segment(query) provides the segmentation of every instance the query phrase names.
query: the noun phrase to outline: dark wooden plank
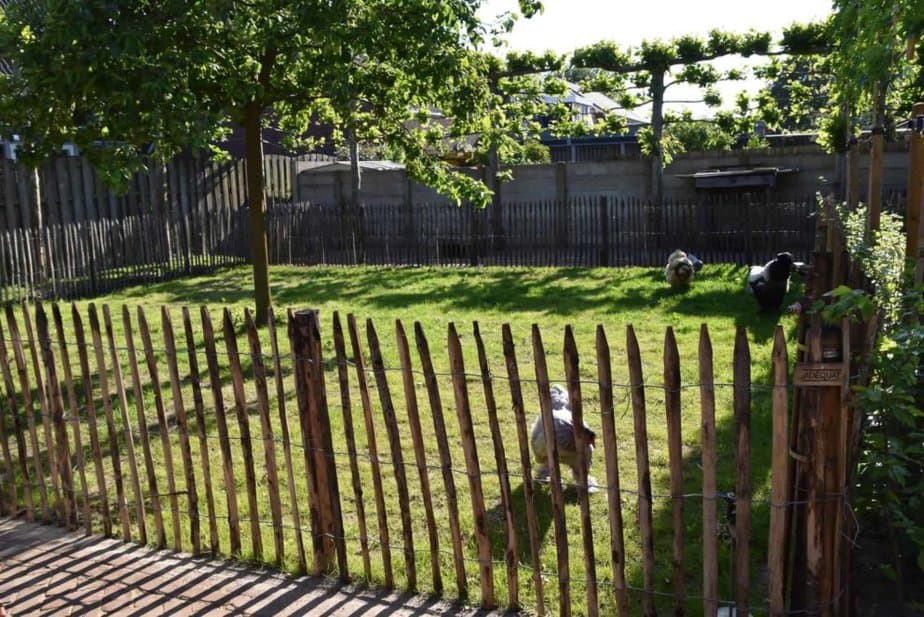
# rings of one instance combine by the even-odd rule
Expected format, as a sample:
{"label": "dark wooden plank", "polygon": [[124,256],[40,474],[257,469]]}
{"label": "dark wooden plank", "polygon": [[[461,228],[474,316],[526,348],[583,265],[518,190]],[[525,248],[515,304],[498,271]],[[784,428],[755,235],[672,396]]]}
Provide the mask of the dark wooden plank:
{"label": "dark wooden plank", "polygon": [[161,496],[158,487],[155,466],[150,446],[150,440],[143,393],[138,366],[138,355],[136,351],[130,313],[128,307],[123,305],[122,314],[123,332],[131,377],[132,389],[139,432],[139,439],[144,459],[147,484],[152,506],[152,513],[154,521],[157,547],[163,549],[166,545],[166,538],[163,522]]}
{"label": "dark wooden plank", "polygon": [[629,616],[629,605],[625,574],[625,550],[621,495],[618,461],[618,447],[615,426],[610,348],[602,325],[598,325],[596,332],[596,345],[601,414],[608,489],[607,493],[611,542],[610,548],[613,571],[613,585],[617,596],[618,616],[623,617]]}
{"label": "dark wooden plank", "polygon": [[32,375],[36,382],[36,389],[38,393],[40,416],[44,440],[45,452],[48,462],[48,468],[52,486],[53,496],[55,509],[57,509],[57,504],[61,503],[60,488],[57,475],[53,472],[56,468],[56,460],[52,436],[49,407],[46,394],[46,384],[39,360],[39,346],[33,330],[33,320],[27,303],[22,303],[21,307],[26,338],[23,342],[28,345],[31,361]]}
{"label": "dark wooden plank", "polygon": [[365,365],[359,342],[355,318],[352,314],[347,314],[347,322],[351,343],[354,364],[362,402],[365,423],[368,453],[370,458],[379,534],[379,543],[382,553],[385,583],[386,588],[394,588],[389,535],[379,459],[371,401],[366,380]]}
{"label": "dark wooden plank", "polygon": [[685,598],[683,568],[684,519],[683,514],[684,507],[682,471],[683,463],[681,424],[681,381],[679,353],[673,327],[668,327],[665,336],[663,361],[665,394],[666,420],[668,447],[673,535],[672,552],[672,579],[674,590],[674,614],[678,616],[683,615]]}
{"label": "dark wooden plank", "polygon": [[144,496],[141,488],[134,442],[134,438],[128,413],[129,408],[122,370],[121,360],[118,353],[118,346],[114,334],[109,306],[104,304],[102,308],[104,326],[106,333],[112,367],[112,375],[119,404],[126,454],[129,470],[129,477],[133,492],[136,520],[139,531],[139,542],[143,545],[147,543],[147,535],[144,508]]}
{"label": "dark wooden plank", "polygon": [[206,422],[199,364],[191,318],[188,307],[182,306],[182,317],[187,350],[188,354],[189,380],[192,388],[197,437],[199,445],[200,463],[202,467],[209,531],[209,544],[210,550],[213,555],[219,553],[220,547],[211,475],[211,465],[206,432]]}
{"label": "dark wooden plank", "polygon": [[702,324],[700,332],[699,347],[699,370],[701,413],[703,487],[702,505],[703,509],[703,608],[705,615],[714,615],[718,610],[718,537],[717,504],[719,498],[717,488],[717,457],[715,415],[715,392],[712,345],[706,324]]}
{"label": "dark wooden plank", "polygon": [[536,596],[536,608],[539,615],[545,614],[545,604],[540,553],[541,541],[538,528],[538,521],[534,499],[534,491],[528,432],[526,421],[525,410],[514,343],[509,324],[503,324],[502,334],[504,353],[515,421],[517,430],[519,451],[523,472],[524,497],[526,508],[527,527],[530,544],[530,555],[532,568],[534,592]]}
{"label": "dark wooden plank", "polygon": [[[36,329],[47,380],[47,392],[49,409],[54,432],[56,453],[57,469],[52,469],[52,473],[58,475],[61,488],[60,499],[57,509],[60,517],[57,523],[70,529],[76,529],[76,507],[66,423],[64,417],[64,406],[50,334],[47,315],[41,303],[36,303]],[[4,430],[4,453],[8,468],[12,469]]]}
{"label": "dark wooden plank", "polygon": [[397,421],[377,335],[371,319],[366,322],[367,339],[370,351],[370,359],[376,382],[381,407],[386,427],[398,494],[398,499],[404,539],[404,552],[407,574],[407,588],[413,590],[417,588],[414,546],[414,538],[404,460]]}
{"label": "dark wooden plank", "polygon": [[174,474],[173,455],[169,435],[169,428],[161,388],[157,363],[149,329],[143,309],[140,305],[137,309],[138,328],[142,339],[144,354],[155,404],[164,465],[167,481],[168,490],[167,495],[170,502],[174,550],[178,551],[182,550],[178,495]]}
{"label": "dark wooden plank", "polygon": [[433,420],[444,484],[451,535],[458,596],[463,599],[468,597],[467,579],[465,572],[461,532],[458,511],[457,493],[453,476],[451,452],[449,448],[439,387],[432,361],[427,340],[420,323],[415,321],[415,339],[427,388],[431,416]]}
{"label": "dark wooden plank", "polygon": [[449,323],[448,347],[460,434],[468,474],[476,540],[478,548],[481,589],[481,604],[483,608],[493,608],[496,604],[494,593],[493,569],[490,542],[487,527],[486,513],[481,478],[481,474],[466,382],[466,378],[461,346],[454,323]]}
{"label": "dark wooden plank", "polygon": [[200,531],[200,523],[198,501],[198,493],[189,437],[188,418],[183,400],[183,395],[178,365],[174,331],[168,309],[165,305],[161,310],[162,332],[173,403],[173,408],[179,436],[179,442],[185,481],[185,490],[187,498],[188,516],[190,524],[190,537],[193,555],[197,555],[201,552]]}
{"label": "dark wooden plank", "polygon": [[785,581],[784,577],[786,565],[788,540],[785,534],[785,518],[789,489],[787,485],[789,440],[787,423],[788,409],[788,359],[784,332],[782,326],[777,325],[774,334],[774,344],[772,353],[773,373],[772,414],[772,443],[770,511],[770,523],[768,547],[768,578],[770,611],[771,617],[781,617],[786,614]]}
{"label": "dark wooden plank", "polygon": [[222,460],[225,493],[227,500],[227,505],[230,535],[230,550],[232,555],[241,555],[241,545],[240,526],[233,461],[227,423],[226,413],[222,391],[222,385],[211,317],[207,308],[203,306],[200,310],[211,393],[212,392]]}
{"label": "dark wooden plank", "polygon": [[736,610],[741,614],[748,614],[750,609],[749,598],[749,565],[750,554],[749,545],[751,522],[750,433],[751,382],[750,367],[750,355],[746,330],[742,325],[737,327],[734,351],[734,386],[735,448],[736,474],[735,509],[735,594]]}
{"label": "dark wooden plank", "polygon": [[100,505],[104,535],[111,536],[112,532],[108,494],[102,462],[102,454],[97,427],[96,404],[93,394],[93,383],[89,363],[86,340],[81,316],[75,304],[72,304],[72,318],[74,330],[75,342],[78,351],[81,371],[85,408],[92,455],[96,477],[96,490]]}
{"label": "dark wooden plank", "polygon": [[643,614],[647,617],[654,617],[656,613],[654,601],[654,570],[655,566],[653,533],[651,488],[644,381],[639,345],[633,328],[630,324],[627,328],[627,356],[629,367],[631,393],[634,422],[634,431],[638,485],[638,513],[643,560]]}
{"label": "dark wooden plank", "polygon": [[419,413],[414,377],[414,371],[411,362],[409,346],[404,328],[400,320],[396,320],[396,336],[409,423],[418,470],[427,526],[431,558],[431,567],[434,592],[438,594],[442,592],[443,587],[440,569],[439,542],[431,493],[424,441]]}
{"label": "dark wooden plank", "polygon": [[[10,368],[6,343],[6,337],[0,324],[0,370],[2,370],[7,407],[12,417],[12,424],[17,447],[19,472],[23,489],[23,501],[26,512],[26,520],[32,523],[34,519],[33,492],[33,480],[29,471],[27,459],[28,453],[26,442],[26,428],[22,426],[20,415],[15,395],[15,388],[12,373]],[[18,502],[14,491],[13,505],[18,507]],[[29,407],[25,406],[24,412],[28,413]],[[13,340],[11,334],[10,341]]]}
{"label": "dark wooden plank", "polygon": [[563,617],[570,617],[572,609],[571,604],[569,551],[562,482],[557,442],[554,425],[550,394],[550,385],[545,351],[538,324],[532,324],[532,343],[542,427],[546,444],[546,460],[549,467],[549,479],[557,557],[559,598],[559,614]]}
{"label": "dark wooden plank", "polygon": [[588,487],[588,470],[590,462],[587,458],[587,435],[584,430],[583,409],[580,379],[579,357],[572,328],[569,324],[565,329],[564,358],[567,386],[574,424],[574,439],[576,446],[576,480],[578,492],[582,534],[584,566],[587,579],[586,600],[587,615],[594,616],[599,614],[598,588],[596,577],[596,561],[594,551],[593,531],[591,518]]}
{"label": "dark wooden plank", "polygon": [[108,371],[105,360],[105,349],[102,342],[101,329],[96,308],[94,303],[89,303],[88,312],[97,370],[97,374],[109,439],[110,458],[112,462],[113,476],[116,491],[117,503],[124,541],[131,541],[131,528],[124,488],[121,466],[121,457],[118,441],[118,433],[115,426],[110,393]]}
{"label": "dark wooden plank", "polygon": [[275,555],[274,563],[278,567],[282,565],[284,558],[284,545],[282,511],[279,490],[278,470],[276,462],[275,441],[270,418],[269,400],[266,373],[258,332],[249,309],[245,309],[245,321],[252,362],[254,380],[257,396],[257,405],[260,418],[264,451],[266,480],[272,518]]}
{"label": "dark wooden plank", "polygon": [[249,423],[247,402],[244,387],[243,375],[235,330],[230,310],[226,308],[223,313],[223,330],[225,345],[227,352],[234,396],[236,413],[239,426],[241,447],[245,476],[245,485],[247,494],[253,555],[258,559],[262,557],[262,538],[257,498],[255,468],[254,463],[252,441]]}
{"label": "dark wooden plank", "polygon": [[498,477],[501,491],[501,506],[504,512],[507,537],[505,552],[505,560],[507,564],[508,610],[514,610],[519,606],[518,583],[518,548],[515,517],[512,503],[510,483],[507,467],[506,455],[499,424],[492,378],[478,323],[473,322],[473,332],[478,353],[489,423],[491,432]]}
{"label": "dark wooden plank", "polygon": [[350,466],[351,478],[356,510],[356,514],[360,537],[360,547],[364,568],[364,576],[368,581],[371,577],[371,564],[369,550],[368,535],[362,485],[358,467],[354,425],[352,413],[348,368],[343,331],[339,313],[335,311],[333,315],[333,325],[334,343],[340,389],[345,437]]}
{"label": "dark wooden plank", "polygon": [[[289,431],[286,409],[286,394],[277,335],[275,316],[271,307],[268,314],[268,324],[273,360],[273,369],[280,424],[280,431],[283,447],[288,485],[290,508],[295,535],[296,547],[300,573],[307,573],[307,566],[301,527],[301,520],[296,488],[291,448],[292,444]],[[367,569],[366,576],[368,580],[371,575]],[[365,558],[368,559],[368,551]]]}

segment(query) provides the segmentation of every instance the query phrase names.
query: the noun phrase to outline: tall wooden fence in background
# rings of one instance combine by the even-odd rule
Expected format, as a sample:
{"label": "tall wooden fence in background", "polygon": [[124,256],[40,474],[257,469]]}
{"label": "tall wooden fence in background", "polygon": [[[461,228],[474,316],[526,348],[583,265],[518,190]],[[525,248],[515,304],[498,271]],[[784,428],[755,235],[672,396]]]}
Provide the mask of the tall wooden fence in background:
{"label": "tall wooden fence in background", "polygon": [[567,200],[503,203],[498,210],[448,204],[367,205],[357,209],[344,205],[302,204],[276,204],[268,213],[268,235],[271,260],[277,263],[329,264],[371,264],[557,266],[664,266],[670,252],[680,247],[711,263],[764,263],[784,249],[804,259],[812,251],[817,200],[814,195],[791,197],[764,192],[757,194],[705,195],[689,200],[669,200],[659,207],[641,199],[614,194],[574,197]]}
{"label": "tall wooden fence in background", "polygon": [[[634,329],[627,327],[624,346],[611,346],[603,326],[598,326],[593,350],[580,354],[569,326],[560,349],[536,325],[530,333],[463,331],[452,324],[438,343],[416,323],[412,332],[396,321],[392,346],[380,338],[375,324],[333,314],[323,340],[318,314],[312,311],[288,314],[289,352],[280,346],[274,317],[266,331],[258,331],[248,313],[242,322],[225,310],[216,323],[205,307],[198,316],[164,309],[158,315],[90,306],[86,314],[40,305],[7,308],[0,341],[0,366],[6,395],[0,408],[0,505],[3,513],[162,547],[253,559],[304,571],[372,581],[387,588],[430,589],[443,596],[476,599],[484,607],[531,605],[540,613],[630,614],[695,610],[714,616],[719,605],[735,605],[740,614],[835,614],[845,590],[830,586],[815,604],[791,607],[788,600],[805,582],[791,571],[790,551],[814,547],[798,524],[798,507],[808,511],[811,530],[819,507],[840,524],[841,503],[815,484],[809,494],[794,494],[790,434],[788,358],[782,327],[775,329],[770,378],[754,383],[747,333],[738,328],[733,358],[714,358],[708,330],[701,328],[693,381],[681,379],[681,359],[673,329],[665,331],[662,360],[646,372]],[[598,482],[590,478],[580,430],[573,484],[568,482],[553,435],[550,382],[566,383],[577,425],[584,419],[597,428]],[[529,443],[530,423],[539,409],[552,463],[549,484],[537,483]],[[753,466],[753,438],[772,440],[771,467]],[[650,429],[666,432],[666,455],[649,453]],[[798,451],[803,469],[825,468],[812,449]],[[735,364],[732,383],[715,380],[714,363]],[[803,400],[802,418],[831,411]],[[757,409],[770,433],[751,436]],[[769,492],[755,497],[755,479],[769,477]],[[698,431],[682,434],[683,418],[691,414]],[[560,350],[564,369],[547,364]],[[627,359],[613,373],[613,356]]]}

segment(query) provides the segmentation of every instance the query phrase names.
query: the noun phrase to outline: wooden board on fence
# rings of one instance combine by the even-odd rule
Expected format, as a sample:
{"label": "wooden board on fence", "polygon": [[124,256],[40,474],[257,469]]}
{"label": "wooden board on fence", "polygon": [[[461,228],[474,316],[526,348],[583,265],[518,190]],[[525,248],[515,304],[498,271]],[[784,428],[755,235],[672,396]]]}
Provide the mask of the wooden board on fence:
{"label": "wooden board on fence", "polygon": [[639,345],[633,328],[630,324],[627,328],[627,353],[629,368],[631,393],[634,421],[634,431],[638,485],[638,516],[643,556],[643,581],[644,586],[643,609],[645,615],[654,615],[654,569],[655,565],[652,514],[651,480],[650,474],[644,380]]}
{"label": "wooden board on fence", "polygon": [[481,605],[485,608],[493,608],[496,604],[494,593],[493,571],[490,542],[487,527],[486,512],[482,487],[480,465],[478,458],[468,394],[461,345],[454,324],[450,322],[448,346],[457,413],[463,450],[468,474],[475,528],[475,535],[478,548],[481,585]]}
{"label": "wooden board on fence", "polygon": [[189,519],[190,523],[190,537],[194,556],[201,552],[198,493],[189,437],[188,418],[183,400],[183,396],[177,358],[174,330],[168,309],[164,306],[161,311],[162,323],[162,330],[172,394],[174,413],[178,430],[180,447],[184,471]]}
{"label": "wooden board on fence", "polygon": [[162,507],[150,444],[148,426],[138,364],[138,355],[136,351],[130,313],[128,307],[123,305],[122,312],[123,329],[132,383],[132,388],[139,431],[139,437],[145,464],[147,482],[152,506],[152,512],[155,525],[156,543],[157,547],[163,549],[166,545],[166,538],[163,522]]}
{"label": "wooden board on fence", "polygon": [[399,430],[377,335],[371,319],[366,322],[367,337],[370,353],[370,357],[386,427],[398,493],[398,497],[404,540],[404,550],[407,573],[407,587],[412,590],[417,587],[413,529],[411,518],[408,489]]}
{"label": "wooden board on fence", "polygon": [[598,325],[596,335],[596,344],[600,401],[607,479],[607,494],[611,540],[610,548],[613,571],[613,583],[617,598],[618,613],[620,617],[627,617],[629,613],[628,591],[625,576],[625,548],[620,483],[618,463],[618,447],[615,426],[611,361],[609,345],[602,325]]}
{"label": "wooden board on fence", "polygon": [[243,458],[246,488],[249,513],[252,548],[255,557],[260,558],[262,554],[262,537],[257,498],[255,469],[246,395],[244,388],[244,382],[241,364],[241,357],[238,349],[237,338],[230,311],[227,307],[223,313],[223,333],[231,377],[235,403],[235,407],[240,433],[241,450]]}
{"label": "wooden board on fence", "polygon": [[517,433],[519,450],[523,473],[524,498],[526,506],[527,527],[530,544],[530,555],[532,567],[534,591],[536,595],[536,608],[539,615],[545,615],[545,602],[541,570],[540,547],[541,541],[538,528],[538,521],[534,499],[534,489],[524,402],[512,333],[509,324],[503,324],[502,335],[505,360],[507,366],[508,378]]}
{"label": "wooden board on fence", "polygon": [[[434,592],[440,593],[443,587],[440,569],[439,548],[439,541],[430,487],[424,440],[420,418],[414,380],[414,372],[411,362],[409,346],[404,328],[400,320],[396,320],[396,337],[404,390],[406,407],[420,483],[426,519],[431,558],[431,569]],[[510,587],[513,594],[514,587]]]}
{"label": "wooden board on fence", "polygon": [[715,392],[712,345],[706,324],[702,324],[700,332],[699,349],[699,371],[701,414],[703,489],[702,505],[703,509],[703,610],[705,615],[715,615],[718,610],[718,533],[717,510],[718,493],[717,488],[717,457],[715,415]]}
{"label": "wooden board on fence", "polygon": [[206,431],[206,422],[201,384],[201,378],[195,341],[189,309],[185,305],[182,309],[182,316],[186,343],[188,354],[189,380],[192,387],[197,436],[199,444],[200,462],[202,466],[209,531],[209,547],[213,555],[217,554],[220,550],[213,490],[212,486],[210,454],[208,447]]}
{"label": "wooden board on fence", "polygon": [[379,543],[381,547],[386,588],[394,588],[388,525],[381,475],[371,400],[367,383],[363,357],[360,346],[355,317],[350,313],[347,317],[348,329],[351,341],[351,345],[364,415],[368,453],[370,458],[379,534]]}
{"label": "wooden board on fence", "polygon": [[775,328],[772,356],[773,370],[772,415],[772,456],[771,467],[770,524],[768,546],[768,577],[770,613],[772,617],[781,617],[786,614],[785,581],[784,577],[788,552],[788,539],[785,535],[785,514],[787,509],[788,491],[788,461],[789,443],[787,423],[788,407],[787,401],[788,397],[787,382],[788,360],[786,350],[785,335],[781,325]]}
{"label": "wooden board on fence", "polygon": [[508,609],[515,610],[519,604],[518,595],[518,546],[516,532],[516,523],[511,494],[510,480],[507,469],[506,455],[499,424],[492,380],[484,345],[477,321],[473,325],[473,332],[477,348],[482,381],[485,397],[499,483],[501,491],[501,505],[504,512],[507,539],[505,551],[505,559],[507,567]]}
{"label": "wooden board on fence", "polygon": [[[340,389],[345,437],[350,466],[351,478],[360,537],[360,546],[363,562],[364,574],[367,579],[371,577],[371,563],[369,551],[369,543],[362,484],[359,472],[349,381],[349,376],[343,330],[339,313],[335,311],[333,315],[333,330],[335,353],[338,370],[338,378]],[[425,492],[425,501],[429,496]]]}
{"label": "wooden board on fence", "polygon": [[570,574],[568,542],[561,474],[559,464],[559,455],[553,420],[546,355],[538,325],[533,323],[532,330],[533,353],[543,429],[546,445],[546,454],[545,463],[548,467],[557,557],[559,601],[559,612],[562,617],[569,617],[571,613]]}
{"label": "wooden board on fence", "polygon": [[161,391],[161,385],[158,368],[149,328],[143,309],[139,306],[137,310],[138,327],[142,340],[144,355],[148,371],[154,399],[165,470],[167,478],[168,496],[170,502],[174,550],[180,551],[182,546],[180,531],[179,505],[174,472],[173,455],[169,437],[169,432],[165,409]]}
{"label": "wooden board on fence", "polygon": [[751,377],[750,372],[751,360],[746,331],[742,325],[737,330],[734,351],[734,398],[733,402],[735,423],[735,456],[736,478],[735,503],[735,598],[737,611],[748,615],[750,605],[749,600],[750,553],[749,546],[751,523],[750,436]]}
{"label": "wooden board on fence", "polygon": [[672,577],[674,588],[674,612],[678,615],[684,612],[684,583],[683,566],[684,524],[683,511],[684,507],[682,468],[683,462],[681,426],[681,382],[679,353],[673,328],[668,327],[665,336],[663,361],[664,367],[664,379],[669,460],[673,534],[672,555]]}
{"label": "wooden board on fence", "polygon": [[266,374],[257,328],[249,310],[245,308],[245,321],[252,362],[254,379],[257,395],[258,411],[260,419],[264,449],[267,490],[269,496],[273,531],[275,555],[274,562],[278,567],[283,563],[284,555],[284,546],[282,512],[279,491],[278,471],[275,452],[275,441],[271,424]]}
{"label": "wooden board on fence", "polygon": [[124,541],[131,541],[131,528],[121,467],[121,458],[118,441],[118,433],[115,427],[114,416],[111,401],[111,393],[109,387],[108,371],[105,361],[105,352],[102,342],[101,328],[95,304],[91,303],[88,308],[91,332],[97,367],[97,374],[107,427],[111,460],[118,507]]}
{"label": "wooden board on fence", "polygon": [[452,458],[448,443],[442,404],[437,378],[434,370],[427,340],[420,322],[415,322],[415,339],[428,392],[430,411],[434,426],[442,469],[453,549],[453,554],[458,595],[462,599],[467,598],[468,590],[464,564],[464,556],[458,511],[457,494],[452,469]]}
{"label": "wooden board on fence", "polygon": [[793,385],[796,387],[843,387],[846,373],[846,371],[844,363],[822,363],[800,362],[795,365],[793,377]]}
{"label": "wooden board on fence", "polygon": [[240,523],[233,463],[222,388],[222,384],[211,317],[207,308],[203,306],[200,311],[210,387],[212,393],[221,454],[225,493],[227,500],[228,517],[230,532],[230,550],[232,555],[239,555],[241,551]]}
{"label": "wooden board on fence", "polygon": [[296,549],[300,573],[307,573],[307,566],[301,527],[301,520],[291,451],[292,443],[288,426],[288,420],[286,410],[286,396],[274,313],[271,307],[268,314],[268,324],[273,360],[273,369],[280,423],[280,428],[287,474],[290,507],[296,543]]}
{"label": "wooden board on fence", "polygon": [[103,527],[105,536],[112,536],[112,531],[107,488],[102,463],[102,452],[99,441],[96,417],[96,403],[93,396],[92,377],[90,370],[85,336],[81,317],[76,305],[72,305],[72,317],[75,336],[75,342],[78,352],[81,369],[86,415],[91,446],[91,454],[93,458],[97,482],[96,489],[100,504]]}

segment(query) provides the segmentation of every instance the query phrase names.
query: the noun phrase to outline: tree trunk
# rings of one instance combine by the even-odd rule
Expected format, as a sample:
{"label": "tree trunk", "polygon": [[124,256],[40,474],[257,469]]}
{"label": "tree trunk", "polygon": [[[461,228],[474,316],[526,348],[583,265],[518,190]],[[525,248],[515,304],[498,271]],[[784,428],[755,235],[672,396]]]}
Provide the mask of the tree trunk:
{"label": "tree trunk", "polygon": [[662,146],[663,128],[663,110],[665,90],[665,75],[663,71],[653,70],[651,76],[652,114],[651,118],[652,138],[651,167],[651,202],[657,208],[661,208],[663,197],[663,150]]}
{"label": "tree trunk", "polygon": [[254,282],[254,293],[256,309],[255,318],[258,325],[266,325],[271,301],[269,288],[268,257],[265,222],[266,202],[264,187],[262,132],[262,111],[258,102],[252,101],[246,106],[244,126],[245,124],[247,186],[247,190],[250,219],[250,243]]}

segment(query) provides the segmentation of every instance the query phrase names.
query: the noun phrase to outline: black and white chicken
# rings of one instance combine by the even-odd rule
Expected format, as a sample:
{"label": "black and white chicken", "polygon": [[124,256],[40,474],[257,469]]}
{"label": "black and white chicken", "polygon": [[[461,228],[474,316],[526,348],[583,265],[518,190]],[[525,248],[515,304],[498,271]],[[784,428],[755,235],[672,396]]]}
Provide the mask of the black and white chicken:
{"label": "black and white chicken", "polygon": [[[577,478],[577,448],[574,431],[574,421],[567,390],[559,384],[553,384],[550,391],[553,421],[553,428],[558,449],[560,466],[570,466],[573,474]],[[531,444],[534,456],[537,463],[536,478],[541,481],[548,481],[550,468],[541,413],[536,416],[531,429]],[[596,434],[584,421],[583,427],[586,444],[585,455],[588,471],[591,467]],[[597,489],[597,481],[588,475],[588,490],[594,493]]]}
{"label": "black and white chicken", "polygon": [[804,275],[807,268],[804,263],[794,261],[791,253],[787,252],[777,253],[775,258],[763,266],[751,266],[747,280],[747,289],[756,299],[762,310],[767,311],[780,310],[785,294],[789,291],[790,276],[794,271]]}
{"label": "black and white chicken", "polygon": [[688,286],[692,280],[694,273],[699,271],[704,263],[693,255],[679,249],[677,249],[670,254],[665,270],[665,277],[668,283],[674,288]]}

